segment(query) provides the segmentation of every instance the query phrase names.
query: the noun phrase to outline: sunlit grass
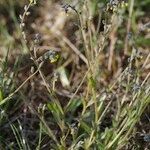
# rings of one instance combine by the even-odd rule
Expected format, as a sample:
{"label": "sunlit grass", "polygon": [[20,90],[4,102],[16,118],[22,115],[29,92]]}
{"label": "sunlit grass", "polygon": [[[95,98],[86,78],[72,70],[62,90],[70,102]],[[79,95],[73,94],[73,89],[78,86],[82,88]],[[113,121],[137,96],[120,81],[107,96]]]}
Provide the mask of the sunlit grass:
{"label": "sunlit grass", "polygon": [[[130,139],[136,132],[136,126],[140,121],[141,116],[149,106],[150,102],[150,89],[149,85],[150,81],[149,63],[149,53],[148,49],[149,45],[147,37],[147,28],[143,25],[142,31],[138,30],[137,20],[142,16],[141,13],[145,14],[141,8],[132,0],[127,5],[126,1],[121,1],[115,4],[111,2],[106,3],[95,1],[85,1],[77,3],[74,7],[71,1],[61,6],[59,11],[68,17],[64,17],[65,21],[63,28],[47,28],[49,21],[41,26],[36,25],[41,18],[31,19],[35,22],[29,22],[28,18],[34,18],[34,9],[39,10],[42,5],[49,3],[44,2],[26,1],[26,5],[19,2],[12,2],[8,0],[8,5],[3,0],[1,3],[4,9],[8,12],[11,22],[9,25],[5,16],[3,20],[0,24],[0,56],[2,55],[0,71],[0,148],[5,149],[34,149],[39,150],[43,149],[76,150],[82,149],[87,150],[92,149],[105,150],[130,149],[132,146]],[[56,18],[61,20],[58,13],[52,20],[54,25],[58,25]],[[20,14],[16,14],[16,6],[22,8]],[[38,32],[33,38],[32,27],[37,28],[34,32]],[[58,52],[50,46],[56,44]],[[133,145],[135,149],[142,145]],[[145,7],[148,3],[145,0],[145,5],[142,3]],[[12,32],[8,31],[12,26]],[[51,3],[55,5],[58,7],[57,3]],[[36,35],[42,35],[41,37]]]}

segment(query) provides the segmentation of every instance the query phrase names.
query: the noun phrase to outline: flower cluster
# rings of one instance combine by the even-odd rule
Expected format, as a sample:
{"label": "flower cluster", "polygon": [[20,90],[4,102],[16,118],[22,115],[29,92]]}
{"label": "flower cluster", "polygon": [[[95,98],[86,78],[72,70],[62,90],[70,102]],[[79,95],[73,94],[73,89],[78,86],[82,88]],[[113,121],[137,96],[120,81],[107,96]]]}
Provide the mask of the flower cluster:
{"label": "flower cluster", "polygon": [[128,6],[128,4],[127,0],[110,0],[108,4],[107,5],[107,10],[112,10],[110,11],[116,12],[118,8],[122,8]]}

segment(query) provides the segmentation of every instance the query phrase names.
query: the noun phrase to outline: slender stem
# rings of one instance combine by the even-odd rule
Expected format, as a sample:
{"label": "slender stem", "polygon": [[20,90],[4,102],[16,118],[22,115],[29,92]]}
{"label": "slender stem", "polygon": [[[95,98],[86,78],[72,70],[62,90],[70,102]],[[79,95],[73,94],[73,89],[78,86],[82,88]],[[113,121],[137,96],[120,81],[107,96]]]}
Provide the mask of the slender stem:
{"label": "slender stem", "polygon": [[38,73],[38,68],[36,72],[35,72],[26,79],[16,90],[7,97],[3,99],[0,103],[0,106],[4,104],[5,103],[15,95],[13,94],[15,94],[28,82],[32,77]]}
{"label": "slender stem", "polygon": [[130,0],[130,5],[129,12],[129,16],[127,26],[127,34],[125,40],[124,53],[124,54],[128,54],[128,35],[130,31],[131,26],[132,16],[134,4],[134,0]]}

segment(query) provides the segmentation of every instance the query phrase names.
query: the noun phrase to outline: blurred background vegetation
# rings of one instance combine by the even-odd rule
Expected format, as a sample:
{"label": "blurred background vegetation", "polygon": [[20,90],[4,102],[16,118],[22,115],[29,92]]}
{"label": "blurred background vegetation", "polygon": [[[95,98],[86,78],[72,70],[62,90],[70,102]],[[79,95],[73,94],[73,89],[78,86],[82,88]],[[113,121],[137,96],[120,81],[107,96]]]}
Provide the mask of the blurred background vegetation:
{"label": "blurred background vegetation", "polygon": [[[0,0],[0,149],[31,150],[29,149],[44,150],[50,149],[71,150],[76,150],[80,149],[91,150],[123,149],[128,150],[133,149],[146,150],[150,149],[150,70],[150,1],[148,0],[109,0],[68,0],[64,1],[58,0],[37,0],[35,4],[28,0]],[[24,25],[20,29],[21,19],[28,6],[29,6],[28,14],[23,21]],[[38,60],[42,61],[40,64]],[[23,37],[24,33],[26,37]]]}

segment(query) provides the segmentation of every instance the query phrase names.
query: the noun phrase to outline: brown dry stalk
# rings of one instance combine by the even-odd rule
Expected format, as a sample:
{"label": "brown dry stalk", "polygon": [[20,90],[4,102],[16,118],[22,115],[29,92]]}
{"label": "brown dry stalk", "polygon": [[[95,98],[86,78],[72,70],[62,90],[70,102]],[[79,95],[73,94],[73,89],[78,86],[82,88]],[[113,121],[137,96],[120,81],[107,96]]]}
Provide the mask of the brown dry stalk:
{"label": "brown dry stalk", "polygon": [[116,32],[117,28],[114,28],[110,35],[110,46],[109,53],[108,66],[108,70],[111,71],[112,69],[113,58],[114,54],[115,44],[117,40],[116,36]]}

